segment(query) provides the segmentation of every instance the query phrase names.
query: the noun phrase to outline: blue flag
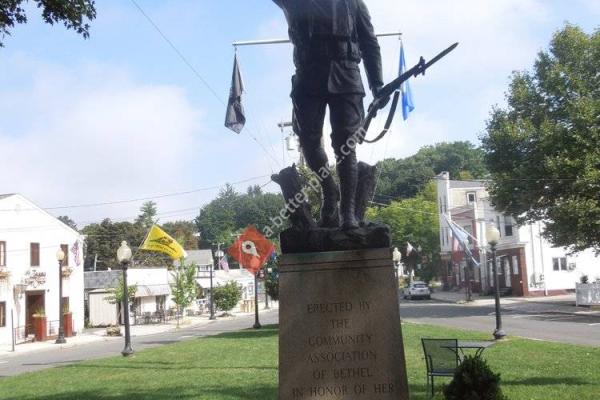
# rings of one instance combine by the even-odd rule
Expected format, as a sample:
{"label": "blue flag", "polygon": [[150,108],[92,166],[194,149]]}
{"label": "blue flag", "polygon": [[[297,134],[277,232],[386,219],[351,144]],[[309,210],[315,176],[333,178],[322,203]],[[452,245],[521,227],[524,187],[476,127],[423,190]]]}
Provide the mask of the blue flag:
{"label": "blue flag", "polygon": [[[402,100],[402,108],[403,118],[405,121],[408,117],[410,112],[414,111],[414,106],[411,89],[410,88],[409,81],[407,81],[402,84],[401,88]],[[404,52],[403,44],[401,44],[399,73],[400,75],[406,71],[406,64]]]}

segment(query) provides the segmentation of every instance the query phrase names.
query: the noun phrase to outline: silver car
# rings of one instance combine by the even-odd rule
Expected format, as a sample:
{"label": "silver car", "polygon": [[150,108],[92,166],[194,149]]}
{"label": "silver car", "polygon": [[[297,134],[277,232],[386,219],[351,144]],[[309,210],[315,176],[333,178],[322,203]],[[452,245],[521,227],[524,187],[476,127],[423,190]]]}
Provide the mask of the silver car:
{"label": "silver car", "polygon": [[413,281],[409,286],[404,289],[403,298],[411,300],[415,298],[420,298],[431,299],[431,293],[429,288],[425,282],[419,281]]}

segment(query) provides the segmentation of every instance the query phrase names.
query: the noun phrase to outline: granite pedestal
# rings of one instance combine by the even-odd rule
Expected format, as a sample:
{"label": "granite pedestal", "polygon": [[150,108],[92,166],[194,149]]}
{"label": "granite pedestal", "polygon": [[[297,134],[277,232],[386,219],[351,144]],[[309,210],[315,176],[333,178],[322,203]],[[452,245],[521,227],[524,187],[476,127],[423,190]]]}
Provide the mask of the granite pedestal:
{"label": "granite pedestal", "polygon": [[309,399],[328,400],[338,399],[351,400],[408,400],[408,390],[397,294],[397,285],[394,275],[391,248],[311,253],[285,254],[280,257],[279,362],[279,400]]}

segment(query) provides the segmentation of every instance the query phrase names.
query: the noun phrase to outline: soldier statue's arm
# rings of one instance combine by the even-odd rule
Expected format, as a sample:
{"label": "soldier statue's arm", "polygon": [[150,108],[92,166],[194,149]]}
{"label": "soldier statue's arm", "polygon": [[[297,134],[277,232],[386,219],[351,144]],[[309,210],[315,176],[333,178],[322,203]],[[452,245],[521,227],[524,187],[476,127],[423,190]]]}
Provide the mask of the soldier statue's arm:
{"label": "soldier statue's arm", "polygon": [[358,7],[357,18],[357,29],[359,46],[362,54],[370,89],[375,96],[378,90],[384,85],[382,70],[382,63],[380,47],[371,22],[371,18],[368,9],[363,0],[357,0]]}

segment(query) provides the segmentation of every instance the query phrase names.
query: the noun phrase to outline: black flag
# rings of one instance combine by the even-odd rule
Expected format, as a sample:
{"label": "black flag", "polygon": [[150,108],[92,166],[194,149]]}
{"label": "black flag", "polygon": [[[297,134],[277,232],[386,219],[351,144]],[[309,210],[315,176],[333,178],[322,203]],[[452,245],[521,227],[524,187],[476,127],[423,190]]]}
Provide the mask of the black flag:
{"label": "black flag", "polygon": [[245,125],[246,119],[241,101],[241,97],[244,90],[242,79],[236,54],[234,58],[234,63],[230,93],[227,108],[225,126],[235,132],[239,134]]}

